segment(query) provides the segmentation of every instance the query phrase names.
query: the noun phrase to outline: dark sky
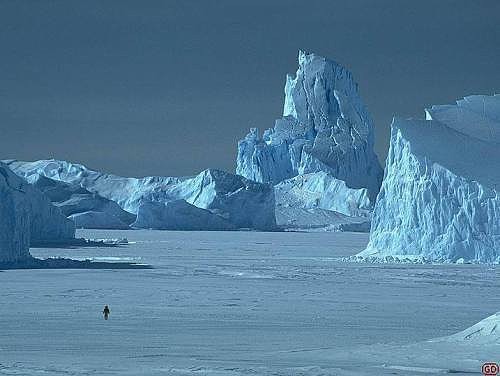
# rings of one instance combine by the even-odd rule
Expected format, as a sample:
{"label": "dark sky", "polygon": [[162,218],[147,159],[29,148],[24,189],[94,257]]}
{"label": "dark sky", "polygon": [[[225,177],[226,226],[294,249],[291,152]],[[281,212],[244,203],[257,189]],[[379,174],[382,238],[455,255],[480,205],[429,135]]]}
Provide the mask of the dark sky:
{"label": "dark sky", "polygon": [[298,1],[288,0],[138,1],[0,0],[0,157],[31,160],[51,157],[81,162],[93,168],[125,175],[189,175],[211,166],[233,172],[237,142],[250,127],[269,128],[282,113],[285,74],[296,72],[298,48],[333,58],[350,69],[359,83],[362,96],[376,123],[376,150],[381,160],[385,159],[391,116],[422,116],[424,106],[451,102],[462,96],[475,93],[491,94],[500,92],[500,0],[386,0]]}

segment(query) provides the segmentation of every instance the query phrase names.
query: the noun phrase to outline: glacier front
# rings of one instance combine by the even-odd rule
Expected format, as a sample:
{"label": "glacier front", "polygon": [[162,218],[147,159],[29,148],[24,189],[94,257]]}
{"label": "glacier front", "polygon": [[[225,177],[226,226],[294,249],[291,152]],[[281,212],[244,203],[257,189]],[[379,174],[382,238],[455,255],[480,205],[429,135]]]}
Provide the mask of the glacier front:
{"label": "glacier front", "polygon": [[74,238],[75,230],[73,222],[67,219],[57,207],[53,206],[50,202],[42,193],[15,174],[4,164],[0,162],[0,263],[22,263],[30,259],[29,249],[30,245],[37,243],[69,240]]}
{"label": "glacier front", "polygon": [[[193,177],[159,177],[129,178],[103,173],[89,169],[82,165],[58,160],[43,160],[32,162],[26,162],[10,160],[6,162],[14,172],[30,181],[36,181],[40,176],[82,187],[86,190],[118,204],[123,210],[136,216],[140,211],[141,206],[144,205],[141,215],[148,212],[155,214],[154,225],[140,217],[133,226],[137,227],[141,226],[159,228],[167,228],[171,227],[168,211],[174,205],[167,208],[157,205],[153,208],[152,203],[166,204],[173,201],[182,200],[198,208],[207,210],[218,216],[209,218],[213,219],[206,225],[212,229],[214,222],[220,217],[232,228],[247,228],[261,230],[272,230],[276,229],[273,187],[269,184],[256,182],[220,170],[208,169]],[[162,218],[166,219],[164,226],[157,222]],[[192,225],[198,228],[199,222]],[[88,219],[100,219],[97,217]]]}
{"label": "glacier front", "polygon": [[356,189],[366,188],[373,203],[379,189],[383,173],[373,149],[374,133],[372,121],[358,93],[358,86],[348,70],[335,62],[314,54],[299,51],[299,67],[294,78],[288,75],[286,79],[283,117],[275,122],[274,128],[266,130],[262,136],[254,128],[238,145],[237,166],[236,173],[258,182],[271,182],[275,184],[298,175],[323,171],[337,179],[345,181],[347,187]]}
{"label": "glacier front", "polygon": [[426,260],[438,262],[459,262],[500,263],[500,170],[498,166],[500,159],[500,96],[468,96],[452,106],[435,106],[425,112],[427,120],[407,120],[395,119],[392,125],[389,154],[387,158],[385,176],[376,203],[372,221],[370,240],[366,250],[358,254],[359,258],[371,260]]}
{"label": "glacier front", "polygon": [[21,262],[29,258],[30,231],[29,220],[29,209],[25,193],[22,189],[21,179],[9,171],[10,170],[0,163],[0,258],[0,262]]}

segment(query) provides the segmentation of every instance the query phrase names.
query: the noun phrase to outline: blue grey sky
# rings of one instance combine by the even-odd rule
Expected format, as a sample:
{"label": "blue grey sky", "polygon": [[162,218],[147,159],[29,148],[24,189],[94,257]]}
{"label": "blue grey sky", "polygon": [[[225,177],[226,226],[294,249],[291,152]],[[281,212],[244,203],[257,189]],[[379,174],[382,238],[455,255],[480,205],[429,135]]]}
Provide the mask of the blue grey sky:
{"label": "blue grey sky", "polygon": [[426,105],[448,103],[469,93],[491,94],[500,92],[500,0],[355,0],[305,1],[283,0],[144,1],[0,0],[0,142],[1,158],[33,159],[54,158],[76,161],[97,169],[124,175],[189,175],[208,167],[234,171],[237,142],[250,127],[269,128],[282,113],[285,75],[296,71],[297,50],[302,49],[332,58],[350,69],[359,83],[362,96],[376,123],[376,151],[383,163],[388,145],[389,126],[392,116],[421,117]]}

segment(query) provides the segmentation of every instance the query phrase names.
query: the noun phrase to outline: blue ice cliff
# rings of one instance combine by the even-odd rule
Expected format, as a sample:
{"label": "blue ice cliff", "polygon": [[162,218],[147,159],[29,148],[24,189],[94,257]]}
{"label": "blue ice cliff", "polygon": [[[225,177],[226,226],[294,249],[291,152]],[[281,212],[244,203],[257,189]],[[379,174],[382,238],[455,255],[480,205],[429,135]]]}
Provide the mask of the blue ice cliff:
{"label": "blue ice cliff", "polygon": [[426,260],[440,262],[463,262],[496,263],[500,261],[500,96],[476,96],[465,97],[454,105],[434,106],[426,111],[426,120],[408,120],[394,119],[392,126],[389,153],[386,162],[385,176],[375,206],[372,222],[370,240],[366,250],[358,254],[359,258],[371,260]]}
{"label": "blue ice cliff", "polygon": [[30,259],[29,248],[34,243],[63,241],[74,238],[75,228],[73,222],[65,217],[60,209],[52,205],[50,201],[42,193],[15,174],[4,164],[0,162],[0,263],[22,263]]}

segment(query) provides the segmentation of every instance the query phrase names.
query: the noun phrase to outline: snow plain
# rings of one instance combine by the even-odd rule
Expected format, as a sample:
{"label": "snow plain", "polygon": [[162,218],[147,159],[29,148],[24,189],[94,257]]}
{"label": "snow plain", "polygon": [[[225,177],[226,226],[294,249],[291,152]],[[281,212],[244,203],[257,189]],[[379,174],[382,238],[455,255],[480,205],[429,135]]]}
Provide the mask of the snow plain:
{"label": "snow plain", "polygon": [[[5,270],[0,273],[0,375],[353,375],[424,375],[440,373],[479,374],[482,361],[500,361],[500,344],[478,345],[458,341],[430,340],[459,332],[500,310],[500,267],[484,265],[437,265],[344,263],[341,258],[355,254],[366,247],[368,234],[348,233],[182,232],[98,230],[79,230],[76,236],[90,238],[128,238],[131,244],[114,248],[31,249],[35,257],[56,256],[114,262],[138,262],[152,265],[154,269],[132,270]],[[111,319],[105,322],[100,314],[105,303],[110,305]]]}

